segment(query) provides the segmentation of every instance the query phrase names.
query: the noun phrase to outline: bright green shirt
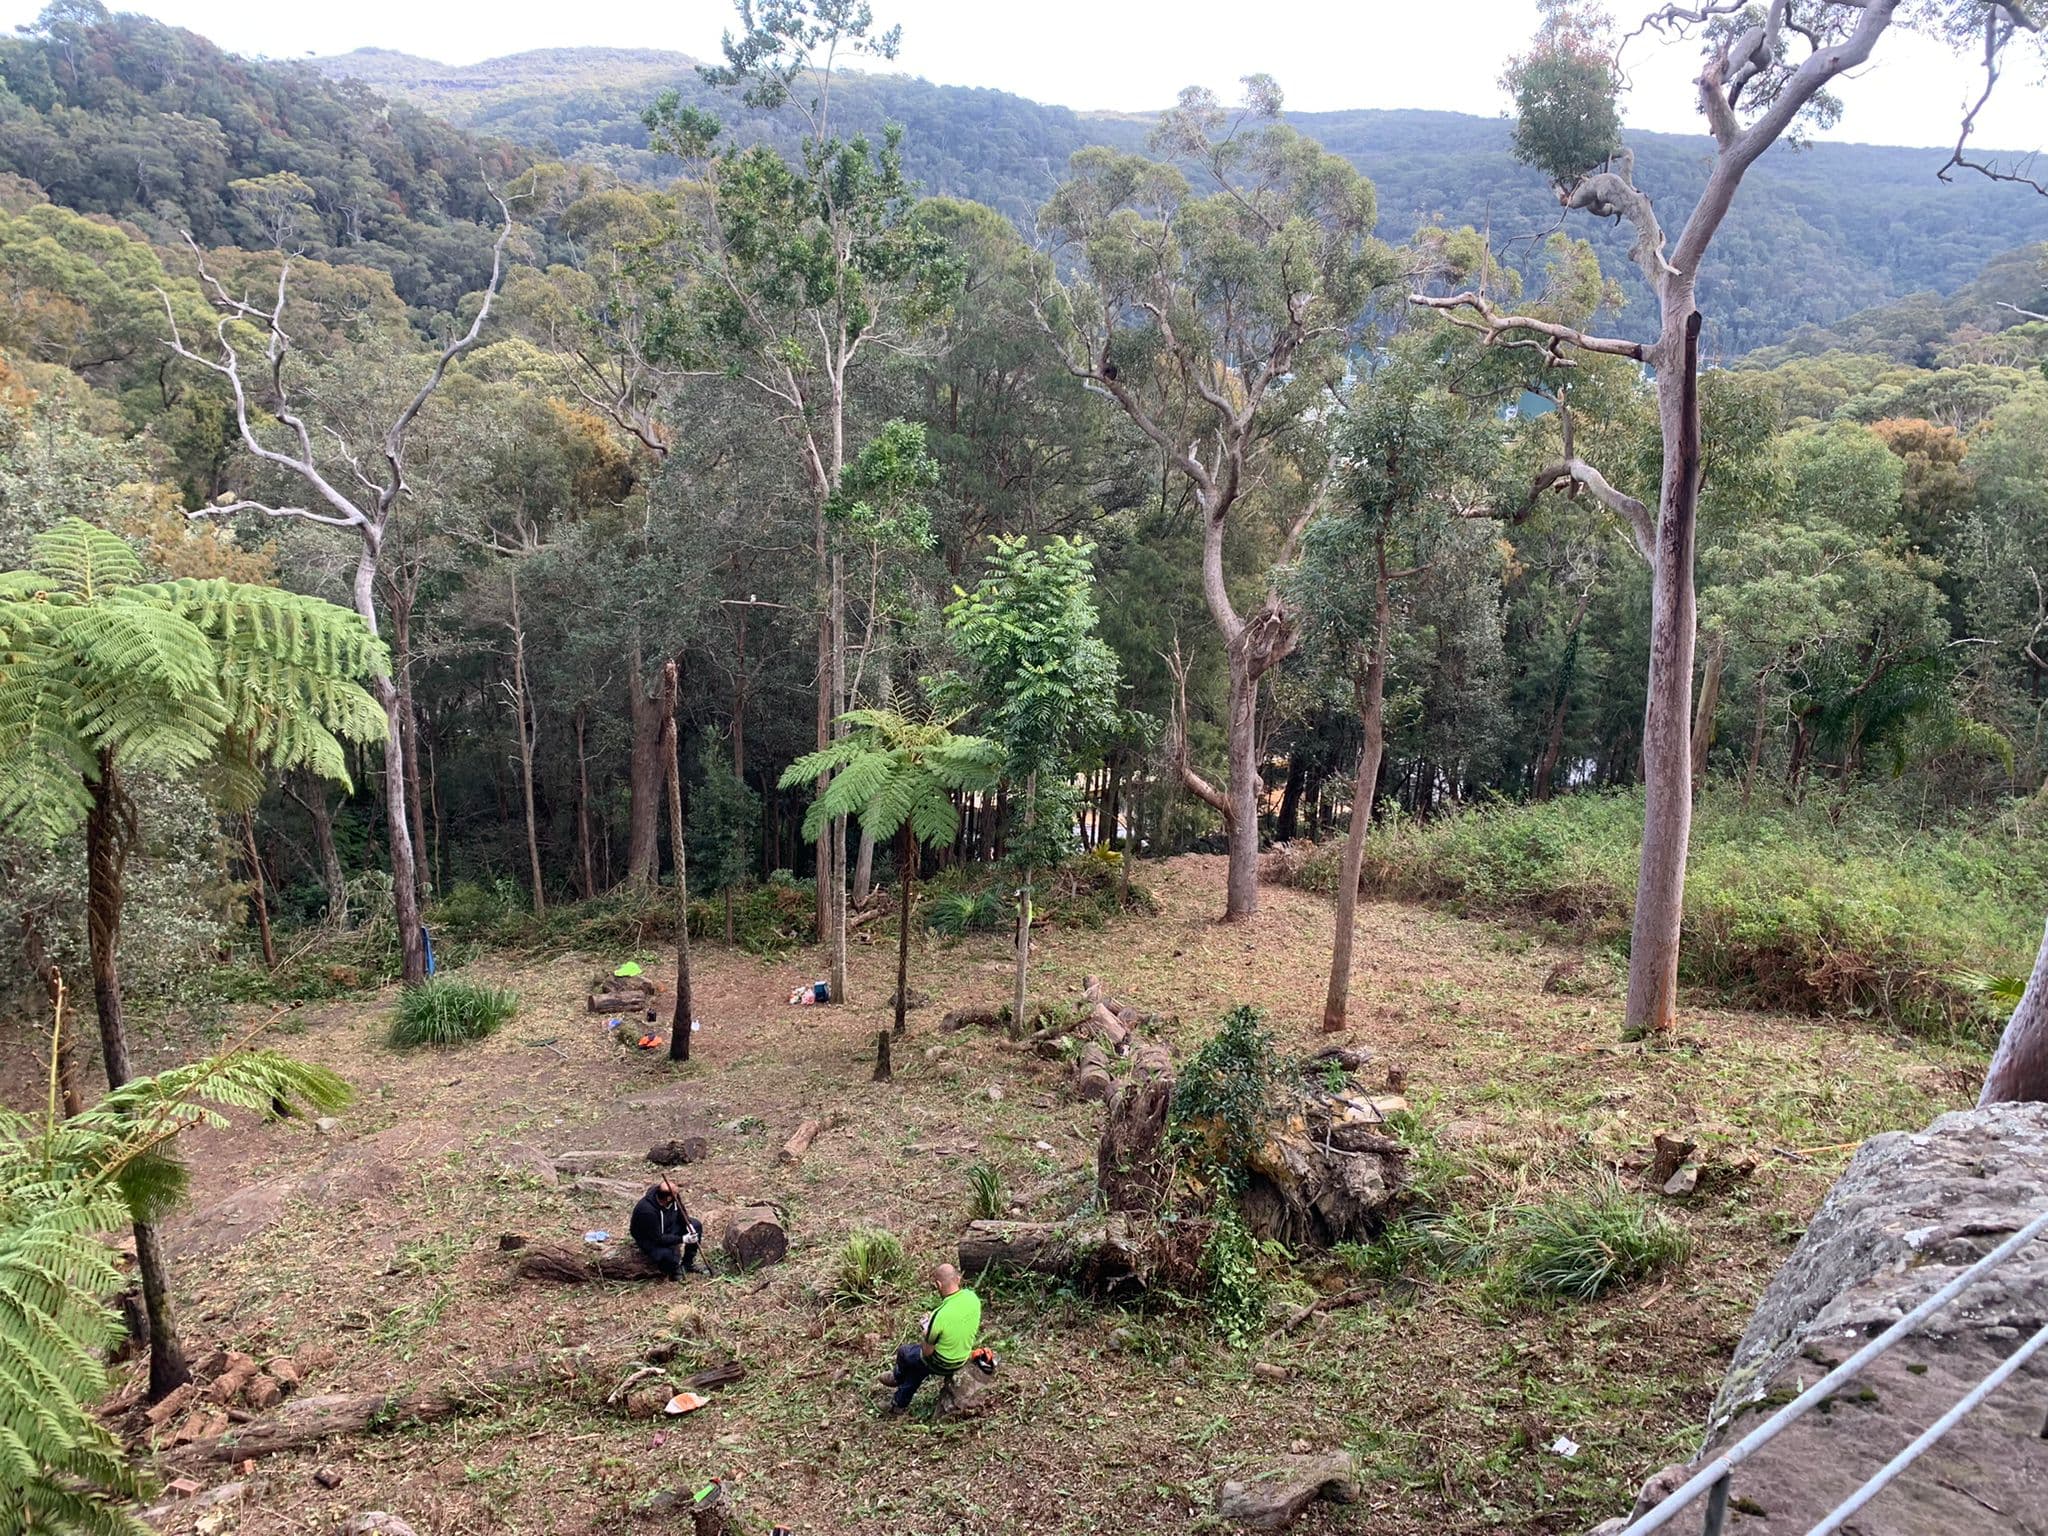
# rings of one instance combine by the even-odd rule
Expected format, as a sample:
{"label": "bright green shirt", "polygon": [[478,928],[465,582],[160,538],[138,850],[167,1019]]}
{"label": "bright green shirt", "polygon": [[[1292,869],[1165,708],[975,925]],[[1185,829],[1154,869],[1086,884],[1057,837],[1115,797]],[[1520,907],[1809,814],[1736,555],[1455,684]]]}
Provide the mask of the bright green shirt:
{"label": "bright green shirt", "polygon": [[966,1364],[975,1346],[981,1322],[982,1304],[973,1289],[964,1287],[951,1295],[942,1298],[931,1316],[926,1339],[939,1363],[950,1369],[958,1369]]}

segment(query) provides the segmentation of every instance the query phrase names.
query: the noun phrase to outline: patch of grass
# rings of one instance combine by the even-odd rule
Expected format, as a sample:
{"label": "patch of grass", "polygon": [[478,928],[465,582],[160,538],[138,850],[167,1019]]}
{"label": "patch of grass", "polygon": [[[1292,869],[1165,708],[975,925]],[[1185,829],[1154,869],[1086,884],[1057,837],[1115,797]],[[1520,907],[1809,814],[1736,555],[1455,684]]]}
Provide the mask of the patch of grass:
{"label": "patch of grass", "polygon": [[517,1012],[518,993],[470,982],[451,976],[439,975],[401,993],[389,1036],[392,1046],[403,1049],[430,1046],[447,1046],[490,1036]]}
{"label": "patch of grass", "polygon": [[1591,1300],[1620,1285],[1634,1282],[1682,1261],[1690,1249],[1687,1234],[1661,1212],[1608,1180],[1589,1193],[1560,1193],[1510,1211],[1511,1223],[1504,1237],[1505,1256],[1496,1277],[1501,1288],[1519,1297]]}
{"label": "patch of grass", "polygon": [[912,1266],[900,1239],[884,1229],[863,1228],[850,1235],[837,1258],[833,1299],[848,1306],[865,1304],[900,1291],[912,1279]]}
{"label": "patch of grass", "polygon": [[1002,1218],[1009,1204],[1005,1181],[1001,1170],[986,1162],[977,1162],[967,1169],[970,1211],[975,1220],[992,1220]]}
{"label": "patch of grass", "polygon": [[[1882,798],[1815,795],[1805,806],[1742,805],[1723,785],[1704,794],[1693,824],[1684,913],[1683,980],[1743,1006],[1867,1016],[1922,1033],[1982,1035],[2000,1020],[2000,990],[1984,979],[2025,973],[2038,938],[2038,892],[2048,880],[2048,837],[2018,818],[1930,827],[1907,823]],[[1461,913],[1509,917],[1616,953],[1625,954],[1641,840],[1643,805],[1639,793],[1573,794],[1542,805],[1500,805],[1421,823],[1397,821],[1368,840],[1363,881],[1370,892],[1446,904]],[[1294,860],[1291,883],[1326,891],[1334,879],[1334,843]]]}
{"label": "patch of grass", "polygon": [[973,932],[993,931],[1004,926],[1007,916],[1003,900],[993,889],[941,891],[923,905],[923,920],[926,926],[944,936],[957,937]]}

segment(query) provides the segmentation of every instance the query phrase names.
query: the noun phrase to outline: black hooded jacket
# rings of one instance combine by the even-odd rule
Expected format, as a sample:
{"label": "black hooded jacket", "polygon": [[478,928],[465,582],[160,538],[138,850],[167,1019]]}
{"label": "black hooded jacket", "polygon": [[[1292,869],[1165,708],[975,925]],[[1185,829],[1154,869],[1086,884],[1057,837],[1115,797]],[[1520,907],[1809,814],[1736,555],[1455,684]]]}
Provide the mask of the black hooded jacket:
{"label": "black hooded jacket", "polygon": [[679,1198],[673,1206],[663,1207],[658,1202],[659,1186],[650,1187],[636,1205],[630,1220],[630,1235],[636,1246],[643,1250],[678,1247],[683,1243],[686,1231],[687,1214]]}

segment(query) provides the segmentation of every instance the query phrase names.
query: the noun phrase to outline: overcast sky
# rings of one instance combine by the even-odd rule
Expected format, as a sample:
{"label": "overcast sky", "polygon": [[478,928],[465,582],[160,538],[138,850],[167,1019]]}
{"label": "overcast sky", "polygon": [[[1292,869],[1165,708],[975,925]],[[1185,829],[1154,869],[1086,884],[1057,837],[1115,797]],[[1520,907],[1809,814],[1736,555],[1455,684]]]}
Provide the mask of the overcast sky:
{"label": "overcast sky", "polygon": [[[1274,74],[1293,108],[1421,107],[1491,115],[1500,111],[1499,67],[1534,28],[1534,0],[1462,0],[1456,5],[1396,0],[1036,0],[1018,6],[961,0],[874,0],[878,17],[904,26],[904,49],[895,67],[940,83],[993,87],[1080,109],[1156,110],[1190,82],[1229,91],[1245,72]],[[287,59],[377,45],[457,65],[535,48],[594,45],[667,48],[711,58],[734,12],[724,0],[670,0],[662,5],[581,7],[548,0],[359,0],[310,7],[263,0],[151,0],[134,8],[201,33],[233,51]],[[1849,109],[1832,137],[1874,143],[1944,145],[1982,84],[1976,69],[1913,36],[1887,37],[1872,65],[1841,90]],[[1691,45],[1637,41],[1627,58],[1636,85],[1624,112],[1635,127],[1697,132],[1688,84],[1697,56]],[[2048,88],[2032,60],[2006,77],[1978,125],[1977,144],[2017,150],[2048,149]],[[0,0],[0,25],[32,22],[43,0]],[[1638,0],[1609,0],[1617,14],[1627,15]]]}

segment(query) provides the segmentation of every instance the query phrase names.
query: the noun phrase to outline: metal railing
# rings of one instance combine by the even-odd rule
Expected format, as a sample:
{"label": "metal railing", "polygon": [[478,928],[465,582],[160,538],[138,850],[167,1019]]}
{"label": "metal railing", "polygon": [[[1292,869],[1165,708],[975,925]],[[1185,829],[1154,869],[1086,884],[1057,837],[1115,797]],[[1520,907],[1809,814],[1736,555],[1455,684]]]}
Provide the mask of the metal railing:
{"label": "metal railing", "polygon": [[[1668,1525],[1704,1492],[1708,1497],[1702,1536],[1722,1536],[1733,1472],[1793,1422],[1835,1394],[1864,1367],[1945,1307],[1966,1289],[2048,1229],[2048,1210],[2043,1212],[1952,1279],[1714,1459],[1651,1510],[1624,1528],[1619,1536],[1648,1536]],[[1809,1529],[1807,1536],[1825,1536],[1834,1532],[2048,1344],[2046,1324],[1840,1504]]]}

